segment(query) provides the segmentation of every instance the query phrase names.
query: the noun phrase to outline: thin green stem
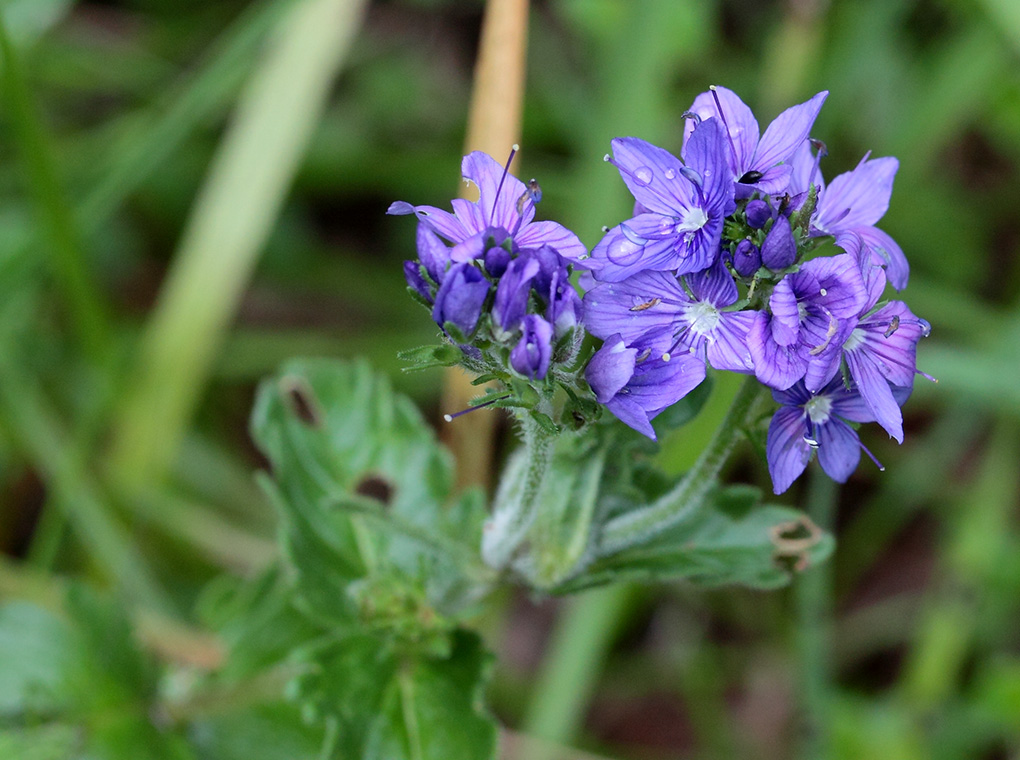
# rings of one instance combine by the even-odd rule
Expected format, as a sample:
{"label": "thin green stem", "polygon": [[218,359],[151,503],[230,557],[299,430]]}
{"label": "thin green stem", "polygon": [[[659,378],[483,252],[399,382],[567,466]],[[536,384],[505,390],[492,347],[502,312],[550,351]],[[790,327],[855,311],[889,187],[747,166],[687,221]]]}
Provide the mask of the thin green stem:
{"label": "thin green stem", "polygon": [[[795,585],[795,596],[797,612],[796,648],[799,662],[800,677],[801,739],[800,756],[805,760],[824,760],[831,757],[831,738],[829,733],[831,696],[831,637],[830,632],[832,576],[830,563],[826,562],[811,568],[800,576]],[[822,530],[830,530],[833,524],[838,487],[818,466],[811,470],[808,494],[808,515]]]}
{"label": "thin green stem", "polygon": [[764,387],[753,377],[748,377],[737,393],[728,412],[708,445],[690,470],[674,489],[646,507],[622,515],[606,523],[599,541],[598,552],[603,555],[609,555],[647,539],[679,523],[700,508],[705,497],[715,484],[717,476],[743,434],[746,424],[758,414],[760,401],[764,398]]}
{"label": "thin green stem", "polygon": [[507,565],[520,545],[534,521],[539,502],[539,497],[551,455],[552,435],[527,414],[518,415],[522,430],[523,444],[521,457],[511,462],[503,476],[492,518],[487,525],[482,544],[482,557],[490,567],[501,569]]}
{"label": "thin green stem", "polygon": [[[614,584],[607,587],[582,594],[569,600],[560,615],[543,661],[523,725],[524,733],[558,745],[568,745],[574,740],[601,671],[600,665],[613,641],[627,610],[634,598],[634,587],[624,584]],[[531,756],[532,760],[543,760],[548,748],[536,747]]]}
{"label": "thin green stem", "polygon": [[99,295],[99,290],[88,272],[72,212],[58,178],[53,153],[27,83],[19,57],[0,16],[0,78],[30,187],[41,218],[41,225],[52,249],[54,270],[70,310],[70,321],[85,351],[96,364],[104,364],[110,355],[110,327],[105,305]]}

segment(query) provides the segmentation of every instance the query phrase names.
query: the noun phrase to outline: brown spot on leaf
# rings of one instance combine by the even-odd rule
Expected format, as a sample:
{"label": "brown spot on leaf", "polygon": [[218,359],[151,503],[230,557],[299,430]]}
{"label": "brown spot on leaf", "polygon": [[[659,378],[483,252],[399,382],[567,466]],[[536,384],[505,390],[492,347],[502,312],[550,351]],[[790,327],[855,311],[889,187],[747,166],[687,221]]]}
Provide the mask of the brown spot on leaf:
{"label": "brown spot on leaf", "polygon": [[388,506],[391,502],[395,491],[394,485],[380,475],[366,475],[359,481],[354,490],[356,494],[376,501],[384,506]]}
{"label": "brown spot on leaf", "polygon": [[322,415],[317,398],[311,388],[303,378],[292,375],[288,375],[281,378],[279,382],[281,392],[292,412],[303,422],[312,427],[322,427]]}

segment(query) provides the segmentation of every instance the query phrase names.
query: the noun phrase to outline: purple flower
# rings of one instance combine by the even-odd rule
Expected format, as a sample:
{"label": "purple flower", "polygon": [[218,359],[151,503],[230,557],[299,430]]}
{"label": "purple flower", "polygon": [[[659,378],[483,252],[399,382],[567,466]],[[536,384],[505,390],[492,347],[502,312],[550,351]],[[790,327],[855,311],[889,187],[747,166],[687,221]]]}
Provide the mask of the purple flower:
{"label": "purple flower", "polygon": [[784,390],[803,378],[809,390],[817,390],[828,382],[838,370],[842,347],[869,297],[857,259],[848,253],[831,257],[814,259],[802,265],[799,271],[789,274],[776,285],[769,302],[771,315],[757,311],[748,332],[748,348],[752,357],[756,376],[762,383],[779,390]]}
{"label": "purple flower", "polygon": [[703,270],[713,263],[718,255],[724,217],[735,209],[732,183],[727,163],[727,147],[722,130],[715,119],[707,119],[695,129],[686,149],[686,165],[667,151],[633,137],[612,140],[614,159],[607,157],[619,170],[624,181],[636,199],[640,213],[609,231],[592,252],[591,265],[600,281],[618,282],[642,270],[673,271],[679,274]]}
{"label": "purple flower", "polygon": [[[728,133],[728,164],[732,178],[737,183],[736,198],[749,197],[755,189],[764,194],[778,195],[787,189],[791,168],[788,163],[793,154],[807,138],[828,92],[823,90],[807,101],[787,109],[776,118],[761,136],[758,123],[750,109],[735,93],[724,87],[716,87],[696,97],[689,111],[702,119],[718,118],[725,126]],[[694,128],[689,123],[684,131],[689,135]]]}
{"label": "purple flower", "polygon": [[539,380],[544,379],[548,371],[552,352],[551,342],[553,333],[553,329],[549,322],[537,315],[530,314],[524,317],[522,335],[520,340],[510,353],[510,362],[514,370],[526,377],[533,380]]}
{"label": "purple flower", "polygon": [[860,318],[842,346],[842,354],[850,373],[865,403],[878,423],[899,443],[903,441],[902,414],[893,392],[893,387],[912,387],[915,374],[920,374],[916,368],[916,349],[918,341],[929,334],[930,326],[926,321],[915,316],[904,302],[892,301],[875,310],[886,280],[882,269],[874,267],[866,275],[870,293]]}
{"label": "purple flower", "polygon": [[454,213],[425,205],[414,206],[401,200],[392,204],[386,213],[398,215],[414,213],[423,224],[453,245],[448,258],[457,263],[484,257],[488,237],[512,236],[514,248],[536,248],[547,245],[553,248],[563,257],[576,263],[586,256],[587,251],[576,235],[558,223],[550,221],[534,222],[535,202],[539,196],[538,191],[528,187],[485,153],[475,151],[464,157],[462,164],[462,176],[479,187],[479,199],[476,203],[459,198],[452,201]]}
{"label": "purple flower", "polygon": [[661,357],[668,347],[670,338],[667,331],[656,336],[647,336],[647,343],[633,347],[626,345],[621,335],[611,336],[591,359],[586,370],[586,378],[600,403],[604,404],[618,418],[632,428],[655,440],[657,435],[650,421],[661,412],[681,399],[702,382],[705,376],[705,363],[688,353],[665,362]]}
{"label": "purple flower", "polygon": [[482,308],[489,291],[490,285],[478,268],[468,262],[453,265],[447,273],[436,295],[432,315],[437,324],[445,329],[446,323],[451,323],[467,337],[474,332],[481,314]]}
{"label": "purple flower", "polygon": [[[860,441],[856,432],[847,422],[863,423],[875,420],[872,413],[856,388],[847,389],[840,378],[836,378],[814,395],[800,381],[786,391],[773,390],[773,398],[781,404],[771,421],[767,436],[766,451],[768,466],[776,494],[782,494],[805,469],[816,450],[823,470],[834,480],[844,483],[858,466],[861,448],[878,464]],[[893,393],[902,403],[909,394],[909,388],[896,388]]]}
{"label": "purple flower", "polygon": [[668,342],[659,358],[668,357],[669,361],[681,356],[694,356],[716,368],[751,373],[753,366],[747,347],[747,335],[754,313],[746,311],[727,312],[722,309],[738,301],[738,290],[720,258],[709,270],[685,276],[687,288],[683,287],[676,277],[666,272],[641,272],[621,282],[602,283],[584,296],[584,321],[591,334],[607,339],[618,334],[630,346],[642,344],[648,335],[665,335]]}
{"label": "purple flower", "polygon": [[904,289],[909,279],[909,265],[901,248],[888,234],[874,226],[888,209],[893,183],[898,167],[898,160],[890,156],[871,160],[866,155],[854,170],[837,176],[820,194],[815,214],[812,219],[812,235],[833,235],[838,245],[845,248],[844,238],[855,234],[862,240],[874,262],[886,268],[889,281],[895,289]]}

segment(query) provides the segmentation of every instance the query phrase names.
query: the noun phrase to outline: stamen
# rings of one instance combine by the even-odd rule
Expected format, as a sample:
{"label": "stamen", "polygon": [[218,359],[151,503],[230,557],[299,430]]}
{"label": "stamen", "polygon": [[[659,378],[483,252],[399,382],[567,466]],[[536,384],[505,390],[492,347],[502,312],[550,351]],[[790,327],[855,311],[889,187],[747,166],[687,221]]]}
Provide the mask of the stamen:
{"label": "stamen", "polygon": [[717,88],[715,85],[711,85],[709,89],[715,102],[720,119],[724,126],[731,149],[734,161],[736,163],[738,156],[726,119],[721,103],[717,93]]}
{"label": "stamen", "polygon": [[829,323],[824,341],[820,344],[810,349],[809,354],[812,356],[816,356],[824,351],[831,342],[838,329],[838,321],[828,310],[824,310],[829,316]]}
{"label": "stamen", "polygon": [[648,359],[651,354],[651,347],[648,347],[635,358],[635,363],[638,364],[642,363]]}
{"label": "stamen", "polygon": [[884,466],[864,444],[864,443],[858,440],[859,446],[867,455],[873,462],[880,471],[884,472],[886,468]]}
{"label": "stamen", "polygon": [[503,173],[495,194],[488,224],[491,228],[493,224],[493,215],[495,211],[497,201],[502,188],[509,171],[510,166],[516,154],[519,150],[519,145],[515,143],[512,148],[504,167]]}
{"label": "stamen", "polygon": [[507,394],[489,400],[472,407],[460,411],[453,414],[444,414],[444,420],[447,422],[452,422],[455,418],[476,410],[486,407],[503,400],[510,398],[512,394]]}

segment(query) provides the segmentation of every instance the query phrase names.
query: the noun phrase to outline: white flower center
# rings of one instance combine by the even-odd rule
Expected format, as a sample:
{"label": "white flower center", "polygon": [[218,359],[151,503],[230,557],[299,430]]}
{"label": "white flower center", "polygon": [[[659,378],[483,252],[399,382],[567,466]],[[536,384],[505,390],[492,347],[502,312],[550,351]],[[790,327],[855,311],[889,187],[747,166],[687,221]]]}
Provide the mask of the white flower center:
{"label": "white flower center", "polygon": [[832,399],[827,396],[815,396],[804,404],[804,408],[807,413],[810,420],[816,424],[825,424],[829,419],[831,414],[832,404]]}
{"label": "white flower center", "polygon": [[691,331],[700,335],[708,335],[713,332],[718,325],[720,320],[720,315],[718,309],[710,303],[702,301],[692,306],[688,313],[688,317]]}
{"label": "white flower center", "polygon": [[681,221],[675,228],[676,233],[692,232],[700,229],[708,222],[708,216],[702,208],[698,207],[694,207],[685,211]]}
{"label": "white flower center", "polygon": [[855,328],[845,342],[843,346],[843,351],[851,351],[855,349],[865,341],[865,335],[863,330],[859,328]]}

